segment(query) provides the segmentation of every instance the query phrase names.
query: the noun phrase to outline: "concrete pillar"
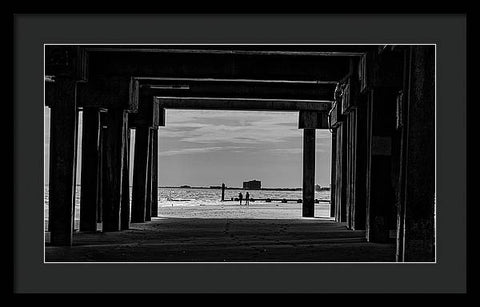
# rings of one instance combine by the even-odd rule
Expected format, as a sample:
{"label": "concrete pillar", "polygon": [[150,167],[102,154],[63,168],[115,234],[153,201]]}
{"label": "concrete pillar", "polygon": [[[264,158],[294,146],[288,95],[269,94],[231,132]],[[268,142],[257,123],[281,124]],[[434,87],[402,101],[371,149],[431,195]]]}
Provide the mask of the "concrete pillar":
{"label": "concrete pillar", "polygon": [[347,218],[346,211],[347,213],[346,198],[346,184],[347,180],[346,163],[346,150],[347,144],[346,129],[347,129],[345,120],[337,127],[337,134],[336,138],[337,142],[336,147],[336,177],[335,192],[336,222],[346,222]]}
{"label": "concrete pillar", "polygon": [[151,221],[152,207],[152,174],[153,146],[152,129],[149,129],[149,134],[148,139],[149,137],[148,156],[147,171],[146,192],[146,198],[145,205],[146,203],[145,212],[145,221]]}
{"label": "concrete pillar", "polygon": [[103,194],[104,162],[104,149],[106,146],[106,142],[105,137],[107,129],[106,122],[106,112],[100,112],[100,121],[99,144],[99,150],[98,155],[99,153],[98,165],[97,170],[98,168],[98,180],[97,203],[97,223],[101,223],[103,220]]}
{"label": "concrete pillar", "polygon": [[395,196],[392,179],[392,136],[395,130],[395,109],[397,92],[389,88],[376,87],[372,91],[369,101],[370,109],[370,128],[369,145],[370,147],[368,177],[369,175],[369,189],[367,203],[367,217],[366,234],[368,242],[388,242],[395,238],[393,232],[396,228],[396,219]]}
{"label": "concrete pillar", "polygon": [[153,137],[152,136],[153,142],[152,165],[152,212],[151,216],[154,217],[158,217],[158,128],[154,128],[152,131]]}
{"label": "concrete pillar", "polygon": [[76,150],[77,119],[76,98],[76,81],[68,79],[58,78],[55,81],[55,92],[52,98],[51,112],[50,149],[49,192],[49,219],[48,228],[50,232],[51,245],[58,246],[72,245],[72,239],[74,216],[75,188]]}
{"label": "concrete pillar", "polygon": [[435,261],[435,141],[435,46],[413,46],[410,53],[411,60],[410,87],[407,103],[407,107],[404,111],[406,128],[404,132],[406,136],[405,140],[403,165],[404,173],[402,203],[403,209],[399,220],[403,223],[404,233],[402,251],[399,255],[399,261]]}
{"label": "concrete pillar", "polygon": [[361,97],[361,103],[356,110],[356,123],[355,136],[356,140],[355,159],[355,168],[354,172],[355,184],[354,222],[351,229],[358,230],[365,230],[366,204],[366,187],[367,143],[367,123],[366,114],[367,112],[365,104],[365,97]]}
{"label": "concrete pillar", "polygon": [[315,129],[304,129],[303,156],[303,187],[302,192],[303,196],[302,211],[302,217],[314,217],[314,202],[315,180]]}
{"label": "concrete pillar", "polygon": [[341,140],[342,138],[341,127],[341,123],[336,129],[336,145],[335,147],[336,151],[335,158],[336,156],[335,167],[335,189],[333,192],[335,195],[335,221],[340,223],[341,219],[341,192],[340,194],[341,188],[341,159],[342,155],[341,154],[341,144],[342,144]]}
{"label": "concrete pillar", "polygon": [[346,190],[347,212],[347,224],[350,229],[355,229],[355,225],[357,210],[356,190],[357,186],[356,176],[357,158],[356,160],[357,152],[357,108],[355,107],[350,109],[350,111],[348,114],[348,130],[347,137],[348,135],[347,145],[347,185]]}
{"label": "concrete pillar", "polygon": [[123,129],[124,129],[124,143],[125,141],[124,149],[122,175],[122,191],[121,214],[121,230],[128,230],[130,226],[130,184],[129,180],[130,160],[130,130],[128,124],[128,114],[127,114]]}
{"label": "concrete pillar", "polygon": [[82,145],[81,186],[80,209],[80,231],[97,231],[97,209],[99,181],[98,179],[99,155],[100,120],[100,113],[98,108],[86,107],[83,110],[83,122]]}
{"label": "concrete pillar", "polygon": [[147,178],[148,159],[149,137],[149,127],[136,126],[135,143],[134,166],[133,175],[132,192],[131,223],[141,223],[145,222],[146,206]]}
{"label": "concrete pillar", "polygon": [[346,118],[344,122],[345,128],[344,134],[345,138],[344,156],[345,158],[343,183],[345,191],[345,221],[347,225],[347,228],[351,228],[351,212],[352,208],[351,203],[351,152],[352,146],[351,129],[352,123],[351,116],[351,112],[344,115]]}
{"label": "concrete pillar", "polygon": [[336,129],[332,131],[332,138],[331,159],[331,164],[330,195],[330,217],[335,217],[336,204],[335,193],[336,187],[335,183],[336,179],[336,145],[337,139],[336,141],[337,134]]}
{"label": "concrete pillar", "polygon": [[107,232],[112,231],[117,231],[121,230],[121,214],[122,192],[123,166],[125,139],[125,121],[127,121],[127,113],[122,109],[117,109],[113,108],[108,110],[107,117],[107,128],[105,137],[106,139],[104,151],[104,161],[103,205],[103,231]]}

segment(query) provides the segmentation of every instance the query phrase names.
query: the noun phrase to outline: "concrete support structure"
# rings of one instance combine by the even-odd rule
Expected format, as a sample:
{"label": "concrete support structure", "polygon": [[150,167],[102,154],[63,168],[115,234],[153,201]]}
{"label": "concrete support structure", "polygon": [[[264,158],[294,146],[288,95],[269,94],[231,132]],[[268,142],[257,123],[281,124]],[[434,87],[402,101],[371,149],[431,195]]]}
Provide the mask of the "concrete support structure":
{"label": "concrete support structure", "polygon": [[80,231],[97,231],[97,213],[99,190],[99,169],[100,129],[100,113],[98,108],[87,107],[83,109],[83,124],[82,143],[81,186],[80,209]]}
{"label": "concrete support structure", "polygon": [[156,128],[152,128],[152,140],[153,144],[152,146],[153,150],[152,155],[152,195],[151,216],[154,217],[158,217],[158,127]]}
{"label": "concrete support structure", "polygon": [[401,184],[402,197],[400,198],[401,206],[398,217],[403,231],[401,235],[402,241],[397,246],[398,261],[435,261],[435,139],[435,46],[412,46],[410,52],[410,78],[408,95],[405,101],[404,116],[404,144],[403,148],[404,154],[402,159],[403,173]]}
{"label": "concrete support structure", "polygon": [[314,217],[315,191],[315,160],[316,144],[315,140],[316,136],[316,129],[328,129],[328,114],[325,112],[321,112],[303,111],[302,109],[299,113],[299,129],[304,129],[303,138],[303,183],[302,192],[303,196],[302,215],[304,217]]}
{"label": "concrete support structure", "polygon": [[335,166],[336,158],[336,152],[337,134],[336,129],[332,130],[331,157],[331,174],[330,195],[330,217],[335,217],[336,207],[336,200],[335,195],[336,187],[335,183],[336,173],[336,164]]}
{"label": "concrete support structure", "polygon": [[105,141],[103,168],[104,173],[103,184],[103,201],[102,205],[103,213],[103,231],[105,232],[121,230],[121,214],[122,194],[123,188],[122,184],[123,178],[123,165],[125,149],[125,124],[128,120],[127,113],[122,109],[109,109],[106,117],[107,121],[106,142]]}
{"label": "concrete support structure", "polygon": [[148,165],[149,141],[150,141],[149,134],[149,127],[136,126],[135,143],[134,166],[133,176],[131,218],[131,223],[141,223],[145,222],[146,210],[147,186]]}
{"label": "concrete support structure", "polygon": [[[303,217],[314,217],[315,157],[315,129],[332,129],[331,216],[351,229],[364,229],[369,242],[396,242],[396,261],[434,261],[435,255],[434,201],[435,197],[435,48],[431,46],[364,46],[354,52],[326,52],[347,47],[321,46],[318,51],[254,50],[186,50],[162,48],[114,48],[98,46],[46,46],[46,75],[55,76],[46,88],[45,104],[51,108],[49,222],[51,245],[72,245],[76,168],[77,108],[83,108],[84,114],[80,231],[96,231],[98,221],[103,223],[103,231],[116,231],[129,228],[130,223],[145,222],[158,215],[158,126],[165,125],[165,108],[218,110],[283,111],[299,112],[299,129],[303,129]],[[129,197],[129,128],[136,128],[135,154],[131,211]],[[222,184],[222,201],[225,196]]]}
{"label": "concrete support structure", "polygon": [[149,129],[148,134],[149,141],[148,152],[147,173],[146,180],[147,189],[146,187],[145,213],[145,221],[151,221],[152,211],[152,181],[153,171],[152,173],[153,164],[152,159],[153,161],[153,138],[152,129]]}
{"label": "concrete support structure", "polygon": [[68,78],[58,78],[55,83],[55,87],[51,105],[50,156],[49,185],[49,219],[48,228],[51,240],[50,243],[55,246],[66,245],[71,245],[73,232],[75,192],[76,162],[77,117],[76,98],[76,81]]}
{"label": "concrete support structure", "polygon": [[395,237],[391,232],[395,230],[395,198],[391,176],[392,162],[392,135],[394,131],[395,117],[395,107],[396,93],[387,88],[374,88],[370,97],[370,123],[371,127],[370,142],[370,147],[369,190],[367,202],[367,240],[371,242],[386,242]]}
{"label": "concrete support structure", "polygon": [[354,159],[355,157],[355,166],[353,172],[353,177],[355,189],[355,200],[353,204],[354,210],[352,225],[353,230],[365,230],[366,206],[366,186],[367,154],[366,150],[367,146],[367,133],[366,108],[363,96],[358,103],[356,110],[356,127],[354,132],[356,141]]}
{"label": "concrete support structure", "polygon": [[354,173],[355,175],[356,157],[356,136],[355,132],[356,128],[356,109],[351,109],[347,116],[348,127],[347,136],[348,140],[347,145],[347,158],[346,171],[347,175],[346,182],[346,203],[347,227],[353,230],[355,222],[355,180]]}
{"label": "concrete support structure", "polygon": [[315,134],[316,136],[315,129],[304,129],[303,144],[303,183],[302,194],[303,198],[302,209],[302,217],[314,217],[314,206],[315,176]]}
{"label": "concrete support structure", "polygon": [[98,165],[97,170],[98,168],[98,181],[99,185],[98,188],[97,201],[98,199],[97,206],[97,223],[102,223],[103,219],[103,185],[104,171],[103,173],[104,167],[104,149],[106,146],[106,141],[105,137],[107,129],[106,122],[106,112],[101,112],[100,117],[100,122],[99,145],[99,150],[98,155],[99,153]]}
{"label": "concrete support structure", "polygon": [[347,134],[346,132],[347,128],[347,124],[344,120],[337,128],[337,134],[336,141],[337,139],[336,150],[336,168],[335,172],[336,176],[335,181],[336,181],[335,186],[336,222],[347,222],[347,212],[346,189],[346,160]]}
{"label": "concrete support structure", "polygon": [[122,190],[121,213],[121,230],[126,230],[130,228],[130,180],[129,182],[130,172],[130,131],[128,123],[128,114],[127,114],[123,129],[124,131],[124,146],[122,174]]}

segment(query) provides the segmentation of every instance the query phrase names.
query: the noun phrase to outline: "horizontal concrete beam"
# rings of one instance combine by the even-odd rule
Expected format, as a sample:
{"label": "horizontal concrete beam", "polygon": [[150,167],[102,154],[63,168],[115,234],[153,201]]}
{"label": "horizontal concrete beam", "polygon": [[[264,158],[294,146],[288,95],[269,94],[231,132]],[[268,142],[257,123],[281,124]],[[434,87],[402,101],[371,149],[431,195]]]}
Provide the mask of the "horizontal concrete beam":
{"label": "horizontal concrete beam", "polygon": [[160,108],[173,109],[187,109],[210,110],[231,110],[254,111],[310,111],[325,112],[329,110],[331,106],[331,101],[323,100],[300,100],[278,99],[258,99],[236,98],[224,98],[202,97],[158,97],[154,97],[159,103]]}
{"label": "horizontal concrete beam", "polygon": [[100,78],[104,76],[173,77],[208,78],[286,80],[304,80],[309,81],[316,80],[337,81],[343,78],[349,71],[349,56],[335,56],[331,51],[327,57],[325,52],[316,54],[319,56],[310,56],[304,53],[297,53],[295,57],[282,52],[267,53],[243,52],[239,53],[225,52],[200,52],[196,53],[190,52],[175,52],[179,50],[168,50],[158,51],[154,49],[144,48],[125,49],[120,52],[111,48],[88,48],[88,66],[89,78]]}
{"label": "horizontal concrete beam", "polygon": [[144,80],[139,80],[142,91],[150,92],[151,95],[156,96],[187,97],[225,97],[248,98],[277,99],[314,100],[333,100],[336,82],[322,83],[269,82],[246,81],[242,82],[226,80],[161,80]]}
{"label": "horizontal concrete beam", "polygon": [[298,128],[301,129],[327,129],[329,128],[328,121],[328,113],[326,112],[318,112],[304,111],[300,111],[299,114],[299,123]]}
{"label": "horizontal concrete beam", "polygon": [[231,78],[227,79],[223,78],[201,78],[179,77],[133,77],[134,80],[137,80],[142,83],[161,82],[218,82],[241,83],[279,83],[286,84],[290,83],[297,84],[337,84],[338,81],[312,80],[292,80],[270,79],[245,79]]}
{"label": "horizontal concrete beam", "polygon": [[138,108],[138,100],[133,95],[138,92],[138,84],[136,89],[135,86],[135,82],[130,78],[110,78],[108,79],[100,79],[79,84],[77,88],[77,103],[78,107],[116,108],[120,108],[132,112],[137,112]]}
{"label": "horizontal concrete beam", "polygon": [[361,56],[366,52],[366,48],[340,48],[339,46],[331,45],[327,45],[322,48],[317,48],[317,50],[256,50],[243,50],[238,48],[232,49],[217,49],[194,48],[194,49],[182,47],[176,48],[167,47],[163,48],[156,46],[150,47],[120,46],[116,48],[112,48],[111,46],[105,47],[89,47],[85,49],[90,52],[138,52],[161,53],[172,53],[195,54],[215,54],[246,55],[263,55],[302,56],[341,56],[346,57],[357,56]]}

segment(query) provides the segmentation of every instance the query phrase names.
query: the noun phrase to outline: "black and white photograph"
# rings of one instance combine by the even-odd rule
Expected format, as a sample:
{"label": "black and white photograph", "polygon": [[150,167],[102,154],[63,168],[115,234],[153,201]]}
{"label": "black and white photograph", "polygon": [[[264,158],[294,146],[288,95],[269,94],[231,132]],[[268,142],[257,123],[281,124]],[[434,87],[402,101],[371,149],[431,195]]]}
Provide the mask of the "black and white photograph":
{"label": "black and white photograph", "polygon": [[467,14],[459,10],[444,14],[307,12],[247,13],[221,12],[175,13],[137,10],[134,5],[125,12],[54,11],[13,13],[13,118],[14,122],[13,293],[184,294],[199,293],[317,293],[321,294],[392,293],[467,293],[467,225],[474,216],[467,209],[467,144],[467,104],[467,41]]}
{"label": "black and white photograph", "polygon": [[435,80],[436,46],[395,44],[373,45],[259,45],[255,44],[225,45],[49,45],[45,46],[45,199],[45,262],[435,262]]}

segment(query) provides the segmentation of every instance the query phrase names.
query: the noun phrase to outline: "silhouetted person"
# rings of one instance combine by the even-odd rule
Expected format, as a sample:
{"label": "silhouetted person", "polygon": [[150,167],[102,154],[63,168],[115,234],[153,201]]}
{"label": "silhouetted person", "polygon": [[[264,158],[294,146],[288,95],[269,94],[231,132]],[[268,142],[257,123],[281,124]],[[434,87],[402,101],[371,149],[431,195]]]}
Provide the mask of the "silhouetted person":
{"label": "silhouetted person", "polygon": [[247,206],[248,204],[249,206],[249,199],[250,197],[249,192],[246,192],[245,201]]}
{"label": "silhouetted person", "polygon": [[239,197],[238,195],[240,205],[242,205],[242,201],[243,197],[242,193],[239,193]]}

